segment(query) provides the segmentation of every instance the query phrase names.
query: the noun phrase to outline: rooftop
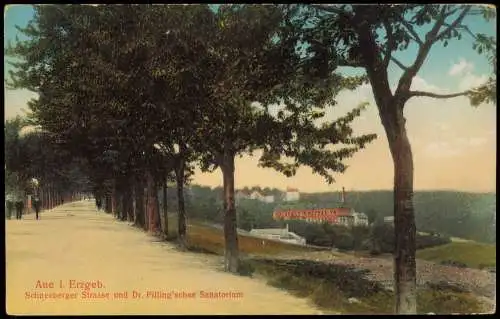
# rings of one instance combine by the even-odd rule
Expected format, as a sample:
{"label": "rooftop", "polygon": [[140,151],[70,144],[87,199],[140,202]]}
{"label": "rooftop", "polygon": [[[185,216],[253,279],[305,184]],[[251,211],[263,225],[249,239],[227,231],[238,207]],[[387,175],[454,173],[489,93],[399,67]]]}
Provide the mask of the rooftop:
{"label": "rooftop", "polygon": [[287,232],[287,230],[282,228],[267,228],[265,229],[252,229],[250,232],[262,234],[271,235],[280,235]]}

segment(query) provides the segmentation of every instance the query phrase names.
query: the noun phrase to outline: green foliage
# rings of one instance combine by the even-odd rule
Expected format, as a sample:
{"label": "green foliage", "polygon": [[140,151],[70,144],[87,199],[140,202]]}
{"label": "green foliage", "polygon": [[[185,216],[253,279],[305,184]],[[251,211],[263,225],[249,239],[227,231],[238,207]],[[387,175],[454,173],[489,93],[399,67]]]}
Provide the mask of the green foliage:
{"label": "green foliage", "polygon": [[[370,239],[373,245],[373,249],[378,253],[393,253],[395,245],[395,233],[393,225],[387,224],[381,224],[377,225],[374,225],[372,230]],[[430,235],[425,235],[417,232],[416,241],[416,249],[424,249],[430,247],[439,246],[447,244],[451,242],[450,238],[438,234]]]}
{"label": "green foliage", "polygon": [[[220,7],[215,13],[207,5],[153,7],[148,5],[101,6],[61,5],[35,6],[35,16],[26,28],[18,28],[30,40],[17,42],[6,49],[6,55],[16,59],[8,84],[10,88],[26,88],[39,93],[40,97],[30,103],[32,121],[54,136],[65,150],[76,156],[85,157],[89,163],[89,174],[98,189],[127,180],[130,175],[141,175],[149,169],[161,184],[171,169],[183,171],[183,180],[188,179],[193,169],[191,164],[199,160],[202,170],[222,165],[222,160],[260,148],[266,149],[260,163],[282,170],[279,161],[281,154],[295,158],[295,169],[283,171],[291,175],[299,165],[308,165],[332,181],[327,171],[341,172],[346,168],[341,162],[373,139],[374,135],[354,137],[348,125],[360,114],[361,106],[335,122],[317,128],[312,122],[323,117],[322,107],[333,102],[332,96],[344,89],[355,89],[365,78],[345,78],[337,74],[320,80],[301,70],[301,57],[295,51],[299,38],[292,35],[298,31],[283,21],[291,14],[281,6],[232,5]],[[287,112],[277,118],[270,115],[268,106],[283,101]],[[324,148],[341,142],[351,147],[334,151]],[[175,145],[180,146],[180,152],[175,151]]]}
{"label": "green foliage", "polygon": [[77,159],[72,159],[71,156],[57,145],[51,136],[45,132],[32,128],[30,132],[26,126],[27,120],[24,118],[18,117],[12,120],[7,120],[5,126],[5,159],[6,169],[5,174],[6,184],[6,191],[10,192],[21,189],[28,192],[32,191],[30,182],[31,178],[37,178],[42,188],[49,185],[65,192],[80,191],[89,190],[88,181],[86,177],[85,167],[85,163]]}
{"label": "green foliage", "polygon": [[[415,198],[417,228],[420,232],[429,233],[418,235],[423,238],[437,234],[459,237],[494,243],[496,238],[494,224],[496,206],[494,194],[478,194],[454,192],[437,191],[435,192],[415,192]],[[285,202],[263,203],[256,200],[249,200],[243,199],[237,203],[237,209],[239,213],[239,228],[251,221],[254,228],[261,228],[284,227],[286,223],[273,220],[272,215],[274,210],[326,207],[338,207],[340,203],[340,193],[330,193],[302,194],[299,202],[289,203]],[[348,206],[368,215],[370,223],[383,224],[383,217],[390,215],[384,212],[390,211],[392,206],[392,191],[371,191],[369,192],[349,192],[347,196]],[[222,195],[221,190],[193,185],[187,197],[189,201],[188,210],[189,214],[208,221],[220,221],[221,215],[220,211]],[[288,221],[291,230],[300,234],[305,234],[309,232],[328,245],[331,245],[331,238],[327,236],[323,225],[309,223],[298,221]],[[355,236],[356,246],[362,249],[372,249],[372,244],[365,235]],[[169,192],[171,198],[169,203],[174,203],[176,196],[173,192]],[[387,229],[389,239],[393,234],[393,229]],[[436,240],[429,238],[431,245]],[[277,189],[273,191],[278,193]]]}
{"label": "green foliage", "polygon": [[[415,215],[417,230],[424,232],[434,232],[484,242],[494,243],[496,236],[495,223],[496,199],[494,194],[480,194],[446,191],[419,191],[414,194]],[[347,193],[346,199],[349,206],[357,211],[366,213],[373,220],[382,220],[384,216],[391,216],[393,195],[393,191],[377,191],[363,192],[353,191]],[[316,207],[337,207],[341,195],[339,191],[330,193],[319,193],[301,194],[301,202],[315,203]]]}
{"label": "green foliage", "polygon": [[[377,283],[367,280],[364,272],[349,267],[306,260],[297,260],[289,261],[266,259],[253,259],[245,261],[246,268],[267,278],[269,284],[279,288],[286,289],[291,293],[300,297],[307,297],[326,314],[366,314],[370,315],[377,314],[393,314],[392,301],[394,297],[393,293],[385,290]],[[417,312],[423,314],[430,313],[443,314],[460,313],[464,314],[481,312],[481,306],[478,300],[470,294],[449,285],[431,285],[417,291],[419,303]],[[358,302],[350,302],[349,298],[356,298]]]}
{"label": "green foliage", "polygon": [[475,268],[486,267],[492,267],[496,266],[496,247],[493,245],[474,242],[453,242],[446,245],[424,249],[418,252],[417,253],[417,257],[422,259],[429,260],[434,262],[452,264],[456,265],[459,264],[469,267]]}

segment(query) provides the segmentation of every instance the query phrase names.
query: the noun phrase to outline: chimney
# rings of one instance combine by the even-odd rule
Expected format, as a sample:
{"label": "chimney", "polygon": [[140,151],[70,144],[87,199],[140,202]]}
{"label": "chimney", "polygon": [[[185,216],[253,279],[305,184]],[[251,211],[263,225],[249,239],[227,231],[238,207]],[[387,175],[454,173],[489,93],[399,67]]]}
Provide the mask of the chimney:
{"label": "chimney", "polygon": [[342,205],[344,205],[346,201],[345,193],[345,189],[346,188],[342,187],[342,191],[341,198]]}

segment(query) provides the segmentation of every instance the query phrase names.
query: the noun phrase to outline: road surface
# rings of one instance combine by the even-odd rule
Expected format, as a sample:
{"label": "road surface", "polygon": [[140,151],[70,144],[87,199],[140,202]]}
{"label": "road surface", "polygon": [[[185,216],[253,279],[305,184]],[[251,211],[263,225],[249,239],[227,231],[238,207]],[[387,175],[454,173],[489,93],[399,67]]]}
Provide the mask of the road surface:
{"label": "road surface", "polygon": [[63,205],[41,214],[41,220],[34,220],[34,214],[24,215],[22,220],[6,220],[6,253],[7,311],[9,315],[30,314],[58,315],[101,314],[322,314],[309,301],[293,296],[284,291],[267,285],[261,280],[233,275],[220,271],[219,257],[178,251],[168,243],[157,242],[154,238],[124,222],[115,221],[112,216],[96,212],[92,201],[81,201]]}

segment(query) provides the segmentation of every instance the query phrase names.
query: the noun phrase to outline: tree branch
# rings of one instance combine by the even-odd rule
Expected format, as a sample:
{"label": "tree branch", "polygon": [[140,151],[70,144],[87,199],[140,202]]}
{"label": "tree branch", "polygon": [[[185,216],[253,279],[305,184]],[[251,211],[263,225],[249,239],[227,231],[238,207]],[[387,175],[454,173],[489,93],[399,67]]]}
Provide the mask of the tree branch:
{"label": "tree branch", "polygon": [[404,71],[407,71],[408,69],[408,67],[402,64],[400,61],[393,57],[391,57],[391,61],[392,61],[399,67]]}
{"label": "tree branch", "polygon": [[392,52],[395,46],[395,44],[393,32],[392,27],[388,21],[384,19],[383,24],[386,32],[387,40],[387,46],[383,62],[384,67],[386,70],[392,57]]}
{"label": "tree branch", "polygon": [[365,66],[361,63],[357,62],[352,62],[342,61],[344,62],[339,62],[338,61],[337,66],[344,67],[352,67],[356,68],[360,67],[364,67]]}
{"label": "tree branch", "polygon": [[411,24],[407,21],[403,19],[402,21],[401,21],[403,25],[408,31],[412,36],[412,37],[416,43],[420,46],[421,46],[424,44],[422,40],[420,38]]}
{"label": "tree branch", "polygon": [[[394,95],[397,99],[401,99],[404,97],[409,98],[408,94],[411,86],[411,82],[422,66],[431,48],[435,41],[436,36],[444,23],[447,16],[446,12],[447,6],[443,6],[434,25],[430,31],[426,35],[424,44],[420,48],[417,54],[417,56],[412,66],[407,69],[401,77]],[[404,103],[400,104],[403,105]]]}
{"label": "tree branch", "polygon": [[310,5],[314,8],[321,10],[326,11],[330,13],[333,13],[341,15],[348,17],[351,17],[346,11],[337,7],[333,5],[329,5],[313,4],[315,5]]}
{"label": "tree branch", "polygon": [[460,8],[456,8],[451,10],[446,14],[446,17],[448,17],[452,15],[458,11],[459,9]]}
{"label": "tree branch", "polygon": [[456,28],[463,20],[472,7],[468,5],[462,10],[462,11],[458,17],[443,31],[438,35],[435,38],[434,42],[438,41],[439,40],[444,37],[447,33]]}
{"label": "tree branch", "polygon": [[[464,25],[457,25],[456,28],[458,29],[462,29],[468,33],[474,40],[477,40],[477,36],[470,30],[468,26]],[[444,26],[449,27],[450,27],[450,24],[444,24]]]}
{"label": "tree branch", "polygon": [[409,97],[414,97],[421,96],[434,98],[439,99],[445,99],[452,98],[460,96],[464,96],[470,93],[469,89],[468,91],[461,92],[452,94],[440,94],[428,92],[420,91],[410,91],[409,93]]}

